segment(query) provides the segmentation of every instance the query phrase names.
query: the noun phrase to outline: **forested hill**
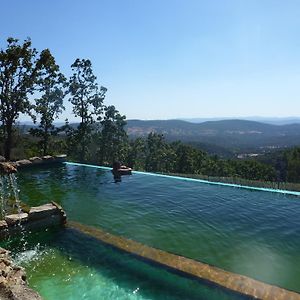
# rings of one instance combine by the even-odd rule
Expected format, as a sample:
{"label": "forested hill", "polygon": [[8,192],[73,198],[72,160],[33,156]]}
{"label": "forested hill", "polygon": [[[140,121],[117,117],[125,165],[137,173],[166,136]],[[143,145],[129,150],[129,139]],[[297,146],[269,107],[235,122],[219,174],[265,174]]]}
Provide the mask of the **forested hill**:
{"label": "forested hill", "polygon": [[[234,120],[208,121],[200,123],[193,123],[181,120],[127,120],[127,124],[126,129],[129,136],[133,138],[140,137],[145,137],[151,132],[160,133],[164,134],[165,138],[170,141],[181,140],[182,142],[189,143],[210,153],[228,157],[234,154],[246,152],[248,153],[255,152],[255,153],[291,147],[300,145],[300,123],[281,125],[274,125],[253,121],[236,119]],[[19,126],[22,132],[27,132],[33,125],[24,124]],[[78,123],[69,124],[74,128],[78,127]]]}
{"label": "forested hill", "polygon": [[244,120],[232,120],[210,121],[199,123],[192,123],[180,120],[151,120],[147,121],[141,120],[127,120],[127,131],[130,136],[134,137],[145,136],[151,132],[162,133],[169,140],[180,140],[186,142],[190,142],[205,143],[230,149],[237,148],[241,149],[246,148],[275,148],[288,147],[300,145],[300,124],[275,125],[252,121]]}

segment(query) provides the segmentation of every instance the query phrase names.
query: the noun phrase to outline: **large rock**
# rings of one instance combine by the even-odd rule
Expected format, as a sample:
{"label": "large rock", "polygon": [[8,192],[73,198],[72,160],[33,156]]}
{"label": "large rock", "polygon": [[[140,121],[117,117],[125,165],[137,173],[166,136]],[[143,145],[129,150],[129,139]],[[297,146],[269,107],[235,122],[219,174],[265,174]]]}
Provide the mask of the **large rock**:
{"label": "large rock", "polygon": [[18,167],[22,167],[27,166],[32,164],[33,163],[29,160],[25,159],[21,160],[16,161],[16,163]]}
{"label": "large rock", "polygon": [[59,214],[60,212],[60,211],[54,204],[50,203],[35,207],[31,207],[30,211],[29,212],[29,220],[36,220],[46,218],[52,215]]}
{"label": "large rock", "polygon": [[55,155],[55,161],[58,162],[62,162],[66,161],[66,159],[67,155],[65,154],[61,154],[59,155]]}
{"label": "large rock", "polygon": [[38,157],[32,157],[28,159],[34,164],[37,164],[42,163],[43,159],[42,161],[42,158]]}
{"label": "large rock", "polygon": [[31,230],[43,228],[47,228],[55,226],[60,226],[66,223],[66,215],[62,207],[53,201],[52,202],[38,207],[32,207],[29,212],[29,220],[27,224],[25,226],[27,230]]}
{"label": "large rock", "polygon": [[7,229],[8,225],[6,221],[4,220],[0,220],[0,230],[4,230]]}
{"label": "large rock", "polygon": [[54,159],[54,157],[49,155],[45,155],[47,156],[43,156],[42,159],[45,161],[53,161]]}

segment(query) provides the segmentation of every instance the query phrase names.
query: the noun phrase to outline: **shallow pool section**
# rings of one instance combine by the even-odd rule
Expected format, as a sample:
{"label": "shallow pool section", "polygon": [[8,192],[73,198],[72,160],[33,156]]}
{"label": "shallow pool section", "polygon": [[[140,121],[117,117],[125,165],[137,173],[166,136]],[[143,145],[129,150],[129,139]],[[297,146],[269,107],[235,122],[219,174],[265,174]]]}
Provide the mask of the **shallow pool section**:
{"label": "shallow pool section", "polygon": [[226,300],[233,299],[249,299],[201,282],[185,278],[139,260],[129,255],[111,248],[92,238],[71,229],[66,229],[58,232],[48,232],[27,236],[28,243],[25,248],[13,241],[8,242],[5,246],[15,252],[14,259],[16,263],[26,268],[27,275],[30,286],[39,292],[42,297],[47,300],[55,300],[59,299],[70,300],[121,299],[119,300],[142,299],[173,300],[189,299],[193,300],[200,299]]}
{"label": "shallow pool section", "polygon": [[204,184],[197,182],[180,180],[164,177],[149,176],[145,174],[136,174],[124,177],[120,183],[115,183],[109,170],[79,166],[63,165],[58,167],[22,170],[18,176],[22,200],[33,206],[53,200],[61,204],[66,211],[69,219],[88,225],[101,228],[109,232],[127,237],[148,245],[214,265],[229,271],[245,275],[275,285],[300,292],[300,197],[230,187]]}

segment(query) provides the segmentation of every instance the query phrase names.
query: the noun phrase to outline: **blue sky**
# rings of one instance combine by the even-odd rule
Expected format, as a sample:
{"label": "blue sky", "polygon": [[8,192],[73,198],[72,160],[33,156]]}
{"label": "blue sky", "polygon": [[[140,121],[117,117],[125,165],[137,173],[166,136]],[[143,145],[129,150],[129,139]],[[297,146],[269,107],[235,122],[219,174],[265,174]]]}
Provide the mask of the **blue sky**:
{"label": "blue sky", "polygon": [[[5,47],[5,41],[8,36],[24,39],[29,36],[37,49],[49,48],[55,56],[58,64],[66,75],[70,75],[70,66],[77,57],[91,59],[99,84],[108,87],[106,103],[115,105],[127,118],[158,119],[195,117],[300,116],[300,1],[254,0],[110,0],[103,1],[99,0],[43,0],[2,0],[1,4],[0,33],[0,48]],[[67,110],[63,116],[72,119],[69,106],[66,102]]]}

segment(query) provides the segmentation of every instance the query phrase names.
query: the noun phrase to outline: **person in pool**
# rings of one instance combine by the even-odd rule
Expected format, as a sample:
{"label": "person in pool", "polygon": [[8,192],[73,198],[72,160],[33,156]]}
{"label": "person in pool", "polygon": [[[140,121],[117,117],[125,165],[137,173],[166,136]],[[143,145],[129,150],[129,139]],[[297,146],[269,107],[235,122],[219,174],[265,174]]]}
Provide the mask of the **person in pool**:
{"label": "person in pool", "polygon": [[112,166],[113,167],[111,171],[113,175],[115,180],[121,181],[121,176],[124,175],[131,175],[132,169],[124,165],[120,165],[122,164],[118,161],[115,161]]}

